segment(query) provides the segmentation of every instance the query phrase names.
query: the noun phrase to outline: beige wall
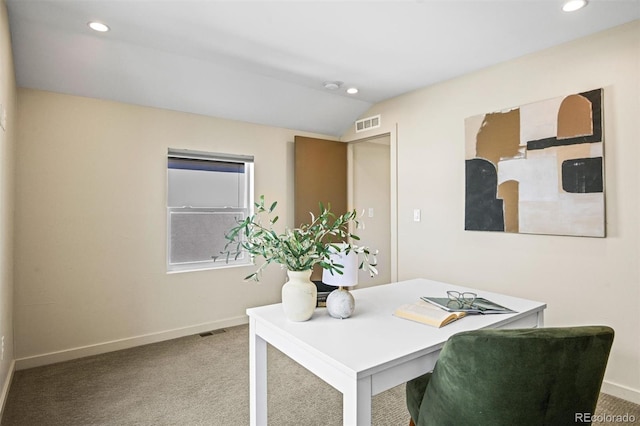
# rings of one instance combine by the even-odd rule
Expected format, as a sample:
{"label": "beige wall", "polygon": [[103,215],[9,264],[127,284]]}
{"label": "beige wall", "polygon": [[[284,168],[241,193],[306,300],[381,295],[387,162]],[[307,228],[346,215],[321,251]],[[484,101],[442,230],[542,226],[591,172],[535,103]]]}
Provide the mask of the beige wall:
{"label": "beige wall", "polygon": [[[425,277],[539,300],[547,302],[546,325],[609,324],[616,330],[616,337],[606,375],[605,391],[640,403],[640,179],[639,173],[640,121],[640,21],[630,24],[417,91],[376,105],[362,116],[382,114],[382,133],[393,130],[397,122],[398,148],[398,238],[399,278]],[[607,237],[602,239],[464,231],[464,119],[470,116],[600,87],[604,88],[604,107]],[[422,209],[422,222],[412,222],[412,212],[416,208]],[[343,140],[355,140],[355,134],[343,135]]]}
{"label": "beige wall", "polygon": [[0,358],[0,408],[3,408],[4,403],[13,370],[13,270],[14,184],[14,156],[16,120],[16,89],[7,13],[5,2],[1,0],[0,5],[0,103],[7,112],[7,123],[5,131],[0,128],[0,339],[4,339],[4,353]]}
{"label": "beige wall", "polygon": [[253,270],[248,267],[170,274],[166,274],[166,159],[167,147],[255,155],[255,193],[277,202],[282,224],[291,224],[293,215],[293,131],[195,115],[25,89],[18,90],[18,140],[16,181],[16,279],[15,322],[17,367],[21,368],[246,322],[245,308],[279,302],[284,273],[277,265],[270,266],[261,283],[243,282],[242,278]]}

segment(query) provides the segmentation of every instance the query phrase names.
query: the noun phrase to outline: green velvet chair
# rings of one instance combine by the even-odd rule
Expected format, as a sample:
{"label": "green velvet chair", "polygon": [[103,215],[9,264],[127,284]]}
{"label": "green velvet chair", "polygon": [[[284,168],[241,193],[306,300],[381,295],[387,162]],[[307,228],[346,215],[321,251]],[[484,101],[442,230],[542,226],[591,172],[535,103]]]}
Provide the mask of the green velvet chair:
{"label": "green velvet chair", "polygon": [[411,422],[418,426],[527,426],[588,424],[581,421],[580,413],[594,413],[615,331],[605,326],[583,326],[581,327],[499,330],[479,330],[459,333],[451,337],[444,346],[433,371],[410,381],[406,386],[407,405],[411,416]]}

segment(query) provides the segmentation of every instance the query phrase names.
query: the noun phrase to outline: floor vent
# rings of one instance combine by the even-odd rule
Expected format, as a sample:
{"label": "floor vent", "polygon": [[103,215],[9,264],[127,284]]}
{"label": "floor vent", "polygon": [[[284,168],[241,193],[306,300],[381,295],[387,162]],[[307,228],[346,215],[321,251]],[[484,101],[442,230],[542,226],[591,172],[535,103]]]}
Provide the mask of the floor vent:
{"label": "floor vent", "polygon": [[381,125],[381,115],[377,115],[375,116],[369,117],[359,120],[355,122],[355,129],[356,133],[370,130],[375,128],[379,128]]}
{"label": "floor vent", "polygon": [[206,332],[200,333],[199,336],[202,337],[206,337],[214,335],[219,334],[225,333],[227,331],[224,329],[217,329],[219,330],[214,330]]}

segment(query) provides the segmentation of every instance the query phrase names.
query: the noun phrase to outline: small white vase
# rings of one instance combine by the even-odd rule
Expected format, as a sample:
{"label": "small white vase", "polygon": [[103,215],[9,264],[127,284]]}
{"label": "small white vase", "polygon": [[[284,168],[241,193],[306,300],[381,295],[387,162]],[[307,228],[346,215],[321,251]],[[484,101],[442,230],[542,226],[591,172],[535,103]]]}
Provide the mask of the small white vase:
{"label": "small white vase", "polygon": [[282,304],[285,315],[289,320],[298,322],[310,320],[315,310],[317,302],[317,287],[310,279],[312,271],[286,271],[289,279],[282,287]]}
{"label": "small white vase", "polygon": [[353,295],[346,288],[340,287],[332,292],[328,295],[326,302],[327,311],[331,317],[342,319],[349,318],[355,310],[355,301]]}

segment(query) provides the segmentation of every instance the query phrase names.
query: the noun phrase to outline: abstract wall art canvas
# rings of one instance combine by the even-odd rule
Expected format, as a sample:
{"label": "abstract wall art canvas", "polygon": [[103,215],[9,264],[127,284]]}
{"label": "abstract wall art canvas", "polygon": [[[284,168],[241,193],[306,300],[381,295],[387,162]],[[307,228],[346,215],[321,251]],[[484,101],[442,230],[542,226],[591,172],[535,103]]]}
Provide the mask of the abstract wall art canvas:
{"label": "abstract wall art canvas", "polygon": [[533,103],[506,111],[489,113],[467,118],[465,122],[466,143],[465,156],[466,173],[465,202],[465,230],[575,236],[605,237],[604,167],[602,89],[590,91]]}

